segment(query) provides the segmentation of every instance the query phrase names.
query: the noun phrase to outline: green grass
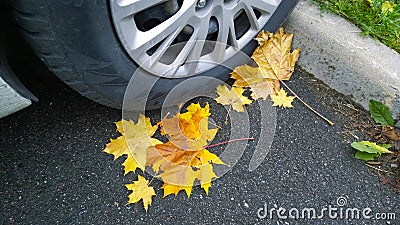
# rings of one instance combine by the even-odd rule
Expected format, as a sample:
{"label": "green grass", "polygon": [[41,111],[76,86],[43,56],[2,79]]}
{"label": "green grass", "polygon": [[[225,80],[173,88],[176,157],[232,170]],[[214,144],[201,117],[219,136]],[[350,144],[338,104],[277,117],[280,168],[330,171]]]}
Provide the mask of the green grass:
{"label": "green grass", "polygon": [[[400,53],[400,0],[392,0],[388,1],[382,0],[312,0],[320,6],[322,10],[330,11],[343,17],[358,26],[363,31],[362,34],[370,36],[380,41],[391,48]],[[391,10],[382,10],[382,6],[385,1],[387,5],[391,4]]]}

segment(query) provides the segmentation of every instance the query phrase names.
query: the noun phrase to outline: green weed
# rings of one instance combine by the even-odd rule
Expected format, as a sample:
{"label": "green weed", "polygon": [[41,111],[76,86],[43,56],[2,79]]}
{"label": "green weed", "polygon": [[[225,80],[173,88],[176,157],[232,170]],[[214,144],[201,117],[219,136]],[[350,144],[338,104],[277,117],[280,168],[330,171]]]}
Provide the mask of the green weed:
{"label": "green weed", "polygon": [[313,0],[313,2],[317,3],[322,10],[335,13],[343,17],[358,26],[362,31],[362,35],[368,35],[380,41],[389,47],[400,53],[400,0],[394,0],[388,1],[382,0]]}

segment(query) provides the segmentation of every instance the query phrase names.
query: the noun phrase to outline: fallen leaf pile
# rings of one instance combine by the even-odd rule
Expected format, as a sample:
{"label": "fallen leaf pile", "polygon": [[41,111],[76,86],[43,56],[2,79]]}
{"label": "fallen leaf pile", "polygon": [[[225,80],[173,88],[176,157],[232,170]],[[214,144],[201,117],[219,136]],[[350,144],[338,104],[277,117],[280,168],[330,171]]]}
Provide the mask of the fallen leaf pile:
{"label": "fallen leaf pile", "polygon": [[[177,114],[171,118],[165,118],[156,125],[152,125],[149,118],[140,115],[137,123],[123,120],[116,123],[117,131],[122,135],[115,139],[111,139],[110,143],[105,146],[104,152],[114,155],[114,160],[122,156],[126,156],[125,162],[123,163],[125,175],[131,172],[135,173],[138,168],[144,172],[146,167],[151,168],[159,179],[163,180],[164,197],[171,194],[177,195],[181,190],[185,191],[189,198],[196,179],[201,185],[207,195],[213,179],[217,177],[213,170],[213,164],[224,164],[218,156],[210,152],[204,148],[215,136],[219,129],[209,129],[209,105],[202,107],[198,104],[192,104],[186,108],[187,112]],[[126,185],[127,189],[133,191],[129,196],[128,204],[137,202],[143,200],[144,208],[147,210],[152,201],[152,197],[156,195],[154,189],[148,185],[151,183],[143,177],[139,175],[138,180]],[[162,135],[168,136],[169,141],[164,143],[152,137],[159,128]]]}
{"label": "fallen leaf pile", "polygon": [[[140,169],[143,173],[149,169],[153,171],[156,177],[164,182],[163,187],[164,197],[172,194],[176,195],[181,191],[185,191],[189,198],[193,187],[198,182],[207,194],[212,182],[217,176],[213,169],[214,164],[224,165],[223,161],[204,147],[216,136],[218,129],[209,129],[209,122],[210,111],[208,102],[203,108],[200,104],[190,104],[184,113],[178,113],[170,118],[166,118],[154,125],[144,115],[140,115],[137,122],[123,120],[116,123],[117,130],[122,136],[111,140],[103,151],[114,156],[114,159],[124,156],[124,174],[135,173]],[[255,100],[261,99],[265,100],[270,96],[274,106],[290,108],[295,97],[287,95],[286,91],[281,88],[282,83],[288,88],[284,82],[290,80],[300,53],[300,49],[290,52],[293,35],[285,33],[282,27],[276,34],[262,31],[256,38],[259,44],[252,57],[256,66],[243,65],[236,68],[231,74],[231,78],[235,80],[233,87],[218,86],[216,91],[219,96],[215,99],[218,104],[228,105],[237,112],[244,112],[244,106],[249,105]],[[129,196],[128,204],[135,203],[142,201],[146,212],[156,193],[150,185],[152,181],[148,181],[142,176],[138,175],[138,180],[126,185],[126,188],[132,192]],[[157,131],[169,140],[165,143],[153,137]],[[252,100],[242,94],[247,90],[250,91]],[[253,140],[251,137],[246,140]],[[245,140],[245,138],[236,140]]]}

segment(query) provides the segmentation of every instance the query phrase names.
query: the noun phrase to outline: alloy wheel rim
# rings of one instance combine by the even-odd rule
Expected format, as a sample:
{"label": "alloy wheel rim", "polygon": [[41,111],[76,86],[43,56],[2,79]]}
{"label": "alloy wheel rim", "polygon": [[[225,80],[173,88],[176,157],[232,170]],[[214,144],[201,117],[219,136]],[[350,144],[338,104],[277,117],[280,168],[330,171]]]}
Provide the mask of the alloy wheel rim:
{"label": "alloy wheel rim", "polygon": [[179,78],[192,76],[210,69],[232,57],[236,53],[235,49],[243,49],[253,38],[261,30],[282,1],[276,0],[145,0],[110,0],[113,21],[117,35],[123,47],[127,53],[139,66],[155,75],[170,78]]}

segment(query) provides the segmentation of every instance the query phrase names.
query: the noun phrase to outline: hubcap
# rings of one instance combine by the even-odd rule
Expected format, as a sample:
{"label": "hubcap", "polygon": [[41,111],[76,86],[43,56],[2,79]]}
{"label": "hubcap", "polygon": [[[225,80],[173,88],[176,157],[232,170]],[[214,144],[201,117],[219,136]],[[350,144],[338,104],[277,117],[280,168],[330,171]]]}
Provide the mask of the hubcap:
{"label": "hubcap", "polygon": [[215,67],[215,63],[221,63],[234,55],[236,49],[241,49],[246,46],[263,27],[280,4],[281,0],[147,0],[111,0],[111,8],[114,25],[122,45],[131,58],[144,69],[158,76],[173,78],[188,77],[205,71]]}

